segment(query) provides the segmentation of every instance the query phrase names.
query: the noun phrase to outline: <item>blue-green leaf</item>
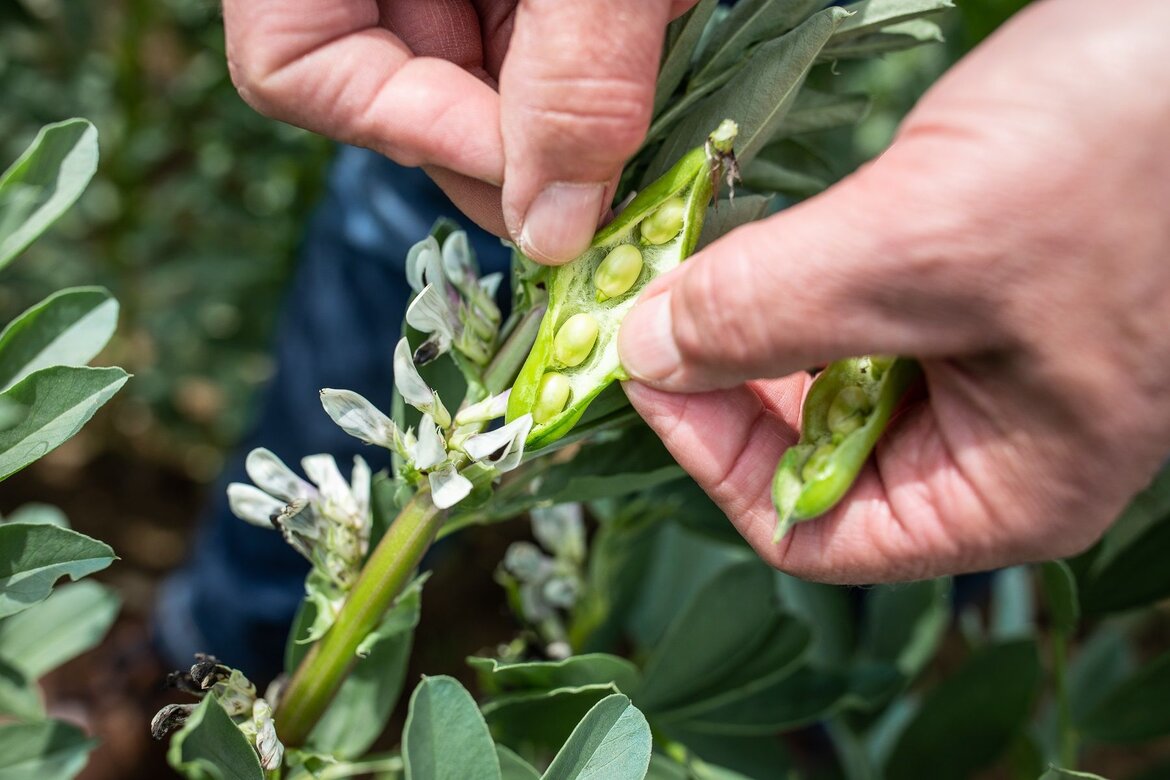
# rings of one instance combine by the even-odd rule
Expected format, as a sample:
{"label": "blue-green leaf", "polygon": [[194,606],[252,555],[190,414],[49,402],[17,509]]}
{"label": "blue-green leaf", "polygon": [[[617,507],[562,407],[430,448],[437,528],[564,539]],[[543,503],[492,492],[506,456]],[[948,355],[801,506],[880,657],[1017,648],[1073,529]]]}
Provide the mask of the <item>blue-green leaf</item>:
{"label": "blue-green leaf", "polygon": [[501,780],[540,780],[540,773],[522,758],[506,746],[497,744],[496,748],[500,766]]}
{"label": "blue-green leaf", "polygon": [[31,145],[0,178],[0,268],[6,265],[55,221],[80,196],[96,170],[98,158],[97,132],[92,124],[84,119],[73,119],[43,127]]}
{"label": "blue-green leaf", "polygon": [[453,678],[446,676],[425,677],[412,695],[403,738],[403,753],[406,780],[465,780],[470,777],[485,780],[501,779],[500,766],[495,747],[483,717],[469,693]]}
{"label": "blue-green leaf", "polygon": [[181,729],[172,736],[167,756],[171,767],[191,780],[264,780],[264,773],[256,753],[249,741],[213,697],[207,696],[201,701]]}
{"label": "blue-green leaf", "polygon": [[0,332],[0,391],[5,390],[38,369],[57,365],[78,366],[85,365],[103,348],[112,336],[117,324],[118,304],[104,288],[82,287],[59,291],[23,313]]}
{"label": "blue-green leaf", "polygon": [[44,717],[44,708],[35,681],[30,679],[4,659],[0,657],[0,720],[10,717],[20,720],[38,720]]}
{"label": "blue-green leaf", "polygon": [[658,114],[668,102],[684,77],[704,31],[718,5],[717,0],[701,0],[698,4],[688,12],[686,16],[672,23],[681,27],[665,55],[659,70],[654,103],[654,113]]}
{"label": "blue-green leaf", "polygon": [[97,743],[75,727],[58,721],[47,720],[41,722],[25,724],[11,724],[0,726],[0,780],[70,780],[83,769],[88,755]]}
{"label": "blue-green leaf", "polygon": [[25,407],[24,417],[14,426],[0,433],[0,481],[18,471],[70,439],[127,380],[129,375],[120,368],[97,368],[57,366],[42,369],[31,374],[3,393],[2,397]]}
{"label": "blue-green leaf", "polygon": [[950,620],[950,584],[947,578],[903,584],[880,586],[867,593],[863,623],[862,654],[870,659],[893,662],[908,678],[914,677],[933,655]]}
{"label": "blue-green leaf", "polygon": [[928,692],[921,706],[900,736],[886,765],[886,777],[966,778],[993,762],[1008,749],[1027,721],[1041,680],[1041,673],[1037,648],[1030,639],[987,645],[976,651],[958,671]]}
{"label": "blue-green leaf", "polygon": [[578,724],[543,776],[543,780],[641,780],[646,774],[650,761],[652,746],[650,727],[642,713],[623,695],[612,695],[598,702]]}
{"label": "blue-green leaf", "polygon": [[1138,669],[1084,715],[1078,725],[1087,736],[1100,741],[1125,743],[1141,741],[1170,733],[1170,707],[1165,706],[1170,699],[1170,654],[1166,654]]}
{"label": "blue-green leaf", "polygon": [[106,567],[115,559],[114,551],[106,544],[71,530],[44,524],[0,523],[0,618],[14,614],[46,599],[59,578],[66,575],[75,580]]}
{"label": "blue-green leaf", "polygon": [[627,659],[602,653],[588,653],[557,661],[537,662],[502,663],[495,659],[476,657],[469,658],[468,663],[480,672],[485,687],[493,691],[546,690],[595,684],[613,684],[620,690],[628,693],[637,687],[640,676],[637,667]]}
{"label": "blue-green leaf", "polygon": [[97,583],[87,581],[59,588],[44,601],[0,622],[0,660],[7,661],[31,679],[36,679],[93,647],[102,639],[113,623],[120,607],[120,598],[113,590]]}
{"label": "blue-green leaf", "polygon": [[568,738],[574,725],[599,701],[610,695],[618,692],[612,684],[597,684],[575,687],[561,688],[545,691],[505,694],[494,698],[483,705],[483,714],[499,741],[513,748],[532,747],[543,749],[556,749]]}

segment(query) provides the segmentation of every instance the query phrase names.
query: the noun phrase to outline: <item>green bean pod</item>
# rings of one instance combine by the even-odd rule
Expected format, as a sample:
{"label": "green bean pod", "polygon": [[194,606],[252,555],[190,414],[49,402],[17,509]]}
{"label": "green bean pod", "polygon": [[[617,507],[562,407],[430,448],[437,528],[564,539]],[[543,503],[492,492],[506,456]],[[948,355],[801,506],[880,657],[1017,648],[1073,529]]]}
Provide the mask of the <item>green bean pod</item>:
{"label": "green bean pod", "polygon": [[911,359],[882,356],[869,356],[835,361],[819,373],[810,388],[803,405],[801,438],[798,443],[787,450],[778,464],[773,481],[772,495],[778,518],[773,541],[778,542],[794,524],[820,516],[835,506],[851,488],[888,424],[892,413],[919,372],[918,364]]}
{"label": "green bean pod", "polygon": [[[738,128],[726,119],[709,137],[706,144],[685,154],[674,167],[636,196],[613,220],[596,234],[589,248],[573,262],[548,270],[548,306],[533,347],[510,393],[506,419],[510,421],[531,413],[535,420],[525,446],[532,450],[552,443],[572,429],[594,398],[615,381],[628,379],[617,352],[617,335],[622,321],[643,289],[654,278],[675,268],[695,250],[715,184],[727,165],[735,165],[731,149]],[[555,373],[551,383],[545,377]]]}

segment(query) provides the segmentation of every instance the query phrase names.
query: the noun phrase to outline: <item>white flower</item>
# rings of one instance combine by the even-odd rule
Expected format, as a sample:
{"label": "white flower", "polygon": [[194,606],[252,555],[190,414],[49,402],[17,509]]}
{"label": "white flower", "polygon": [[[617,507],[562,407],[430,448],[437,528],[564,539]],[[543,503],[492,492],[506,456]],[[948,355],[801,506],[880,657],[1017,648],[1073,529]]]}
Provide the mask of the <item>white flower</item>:
{"label": "white flower", "polygon": [[439,509],[447,509],[461,501],[469,494],[473,486],[469,479],[458,473],[453,464],[448,464],[441,469],[431,472],[428,476],[433,502]]}
{"label": "white flower", "polygon": [[505,415],[511,390],[510,388],[500,394],[486,398],[459,411],[455,417],[454,421],[457,426],[463,426],[473,423],[490,421]]}
{"label": "white flower", "polygon": [[402,435],[392,420],[361,395],[350,390],[321,389],[321,401],[325,410],[338,426],[350,435],[367,443],[394,449],[398,448]]}
{"label": "white flower", "polygon": [[535,508],[530,512],[533,534],[541,544],[559,558],[565,558],[578,564],[585,560],[585,532],[582,506],[578,503],[567,503],[552,506]]}
{"label": "white flower", "polygon": [[273,517],[281,512],[286,505],[284,501],[274,498],[258,488],[251,485],[240,483],[230,483],[227,489],[230,510],[238,517],[254,525],[267,528],[273,528]]}
{"label": "white flower", "polygon": [[270,495],[283,500],[287,504],[299,499],[312,499],[316,497],[317,491],[313,486],[298,476],[277,456],[265,447],[252,450],[245,459],[245,470],[255,485]]}
{"label": "white flower", "polygon": [[255,728],[255,743],[262,767],[268,771],[274,771],[280,767],[283,759],[284,748],[276,733],[272,708],[264,698],[257,698],[253,705],[253,724]]}
{"label": "white flower", "polygon": [[468,437],[463,443],[463,449],[473,460],[492,467],[502,473],[509,471],[517,467],[522,460],[525,441],[532,427],[532,416],[527,414],[497,429]]}
{"label": "white flower", "polygon": [[467,281],[475,279],[476,271],[467,235],[464,231],[459,230],[451,233],[444,242],[441,252],[442,269],[446,277],[457,287],[462,287]]}
{"label": "white flower", "polygon": [[433,236],[429,236],[412,246],[408,253],[405,264],[406,277],[411,287],[417,292],[421,291],[427,282],[435,283],[441,279],[442,259],[441,252],[437,241]]}
{"label": "white flower", "polygon": [[447,460],[446,444],[440,431],[436,424],[429,414],[424,414],[420,422],[417,440],[409,436],[405,456],[415,468],[421,471],[432,468]]}
{"label": "white flower", "polygon": [[450,300],[442,289],[433,284],[427,284],[409,305],[406,314],[406,322],[416,329],[430,335],[429,341],[434,342],[440,355],[449,350],[453,342],[461,333],[463,328],[458,309]]}
{"label": "white flower", "polygon": [[422,378],[414,364],[411,350],[407,339],[403,338],[397,344],[394,352],[393,367],[395,385],[405,401],[418,410],[431,415],[439,426],[444,428],[450,425],[451,421],[450,415],[436,392],[430,388]]}

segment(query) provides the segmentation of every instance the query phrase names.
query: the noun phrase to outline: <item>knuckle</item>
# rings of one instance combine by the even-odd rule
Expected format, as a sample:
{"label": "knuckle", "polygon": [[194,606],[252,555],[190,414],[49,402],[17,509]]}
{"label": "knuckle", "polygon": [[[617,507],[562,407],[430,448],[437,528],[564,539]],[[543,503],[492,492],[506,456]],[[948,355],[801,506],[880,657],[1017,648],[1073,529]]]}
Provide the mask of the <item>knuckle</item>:
{"label": "knuckle", "polygon": [[727,306],[725,297],[718,294],[721,283],[719,275],[727,271],[712,263],[698,262],[688,269],[683,282],[672,295],[674,336],[679,353],[684,363],[711,365],[715,367],[741,365],[750,362],[757,352],[756,334],[738,314],[753,307],[747,306]]}
{"label": "knuckle", "polygon": [[569,148],[591,150],[585,152],[606,163],[624,159],[638,149],[649,125],[651,101],[643,86],[629,79],[617,77],[566,78],[546,77],[534,81],[529,89],[525,110],[543,137],[543,145],[554,149]]}

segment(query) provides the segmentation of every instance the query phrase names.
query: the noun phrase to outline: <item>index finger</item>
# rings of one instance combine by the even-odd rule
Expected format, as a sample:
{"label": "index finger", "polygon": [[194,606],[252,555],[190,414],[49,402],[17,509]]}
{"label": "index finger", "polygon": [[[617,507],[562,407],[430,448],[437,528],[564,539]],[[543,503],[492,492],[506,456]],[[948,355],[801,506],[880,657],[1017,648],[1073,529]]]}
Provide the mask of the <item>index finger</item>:
{"label": "index finger", "polygon": [[[371,148],[406,166],[437,165],[475,179],[501,184],[505,160],[499,132],[499,96],[491,87],[449,59],[417,55],[383,23],[377,0],[224,0],[224,12],[228,59],[232,77],[244,99],[262,113],[348,143]],[[464,35],[477,44],[478,17],[468,3],[448,3],[447,35],[476,26]]]}

